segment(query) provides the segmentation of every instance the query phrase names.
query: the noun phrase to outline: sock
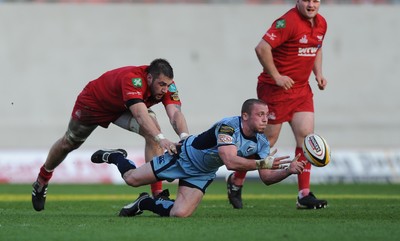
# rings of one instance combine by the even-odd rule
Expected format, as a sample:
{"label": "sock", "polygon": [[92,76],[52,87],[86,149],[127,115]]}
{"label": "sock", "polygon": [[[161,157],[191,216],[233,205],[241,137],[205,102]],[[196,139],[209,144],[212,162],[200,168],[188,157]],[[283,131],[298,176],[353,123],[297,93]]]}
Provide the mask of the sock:
{"label": "sock", "polygon": [[[310,188],[310,182],[311,166],[311,162],[310,164],[307,160],[307,163],[302,173],[298,175],[298,184],[299,196],[301,199],[300,195],[303,196],[307,196],[309,192]],[[303,152],[301,147],[297,147],[295,151],[295,155],[301,154],[300,158],[297,160],[300,161],[306,160],[306,159]]]}
{"label": "sock", "polygon": [[162,192],[162,181],[157,181],[159,182],[152,183],[151,186],[151,190],[153,197],[157,196],[158,194]]}
{"label": "sock", "polygon": [[125,158],[121,153],[112,153],[108,158],[108,162],[116,165],[122,177],[128,171],[132,169],[136,169],[134,162],[130,161],[131,160]]}
{"label": "sock", "polygon": [[309,195],[310,189],[306,188],[307,189],[303,189],[299,191],[298,196],[300,200],[302,198]]}
{"label": "sock", "polygon": [[[233,175],[233,176],[235,180],[234,182],[234,186],[238,186],[239,187],[243,186],[244,181],[247,173],[247,171],[235,171]],[[231,181],[233,181],[232,179]]]}
{"label": "sock", "polygon": [[45,168],[44,164],[40,169],[40,173],[39,171],[38,177],[37,179],[40,184],[44,185],[48,184],[48,183],[51,178],[53,174],[53,171],[49,171]]}
{"label": "sock", "polygon": [[236,179],[237,178],[240,179],[244,179],[247,173],[247,171],[235,171],[234,175]]}
{"label": "sock", "polygon": [[139,208],[142,210],[148,210],[159,215],[160,216],[165,217],[170,215],[170,210],[172,209],[174,202],[175,201],[169,200],[158,199],[156,200],[152,198],[146,198],[140,202],[140,204]]}

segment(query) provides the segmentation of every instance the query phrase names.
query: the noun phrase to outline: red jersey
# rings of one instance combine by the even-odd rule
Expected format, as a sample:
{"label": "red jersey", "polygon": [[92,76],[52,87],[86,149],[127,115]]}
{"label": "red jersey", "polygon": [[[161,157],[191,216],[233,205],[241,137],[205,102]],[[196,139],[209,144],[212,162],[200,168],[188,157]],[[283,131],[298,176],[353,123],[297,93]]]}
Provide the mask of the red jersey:
{"label": "red jersey", "polygon": [[[293,88],[304,86],[308,83],[309,78],[314,65],[315,59],[317,52],[321,47],[327,30],[327,21],[319,14],[317,14],[314,19],[314,26],[311,26],[310,22],[300,14],[296,7],[290,10],[280,18],[276,20],[262,38],[272,46],[272,52],[275,65],[280,74],[288,76],[295,81]],[[258,83],[277,84],[268,73],[264,71],[258,76]]]}
{"label": "red jersey", "polygon": [[128,111],[127,102],[133,99],[142,99],[148,108],[160,102],[165,106],[169,104],[174,104],[181,105],[177,89],[174,82],[169,86],[167,93],[164,96],[161,101],[157,101],[151,97],[151,91],[147,81],[147,71],[148,65],[144,66],[128,66],[119,68],[106,72],[98,78],[89,82],[77,98],[72,115],[73,118],[77,119],[86,124],[96,124],[105,127],[111,122],[116,120],[123,113]]}

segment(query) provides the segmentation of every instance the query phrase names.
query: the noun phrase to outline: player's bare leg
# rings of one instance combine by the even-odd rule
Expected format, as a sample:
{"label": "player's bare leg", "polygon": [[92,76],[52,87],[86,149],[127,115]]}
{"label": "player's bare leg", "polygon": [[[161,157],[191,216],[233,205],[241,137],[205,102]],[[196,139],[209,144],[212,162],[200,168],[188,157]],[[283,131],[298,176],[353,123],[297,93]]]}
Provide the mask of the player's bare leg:
{"label": "player's bare leg", "polygon": [[33,206],[36,211],[40,211],[44,209],[46,197],[47,193],[48,183],[51,178],[56,167],[66,158],[69,153],[78,148],[82,145],[85,140],[96,127],[97,126],[82,126],[78,121],[71,120],[69,124],[68,129],[66,133],[63,137],[56,141],[50,149],[48,155],[44,164],[40,169],[40,171],[36,180],[32,185],[33,186],[32,195],[32,202]]}
{"label": "player's bare leg", "polygon": [[[297,208],[302,209],[314,209],[325,208],[327,205],[327,201],[317,199],[311,191],[310,193],[310,183],[311,169],[311,165],[308,161],[302,173],[298,175],[298,189]],[[314,132],[314,112],[298,112],[294,114],[294,115],[290,123],[293,133],[295,137],[296,143],[295,155],[300,154],[298,161],[305,161],[306,159],[303,153],[302,148],[302,144],[305,136]]]}
{"label": "player's bare leg", "polygon": [[[163,150],[159,145],[154,139],[154,137],[145,137],[145,159],[146,163],[150,162],[153,158],[153,157],[162,155],[163,154]],[[154,197],[158,195],[158,194],[162,192],[162,183],[161,181],[157,181],[157,182],[151,184],[151,190],[152,194]]]}
{"label": "player's bare leg", "polygon": [[[123,114],[115,121],[113,123],[118,126],[122,128],[138,134],[145,138],[145,162],[147,163],[151,161],[153,157],[163,155],[163,150],[155,140],[154,137],[145,132],[140,128],[139,124],[133,117],[131,113],[128,111]],[[162,191],[162,182],[156,182],[151,185],[152,196],[158,196]],[[160,130],[160,127],[157,121],[155,113],[151,109],[147,109],[149,114],[157,128]]]}
{"label": "player's bare leg", "polygon": [[189,187],[185,186],[179,186],[176,199],[172,208],[170,212],[170,216],[173,217],[187,217],[191,215],[196,209],[201,201],[204,195],[202,191],[196,188]]}

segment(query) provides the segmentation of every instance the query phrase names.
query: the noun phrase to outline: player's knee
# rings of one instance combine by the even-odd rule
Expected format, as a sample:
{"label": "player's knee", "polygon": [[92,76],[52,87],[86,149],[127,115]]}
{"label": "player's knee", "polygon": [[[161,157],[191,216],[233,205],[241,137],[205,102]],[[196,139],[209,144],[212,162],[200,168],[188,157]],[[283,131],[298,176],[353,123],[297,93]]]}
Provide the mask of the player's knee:
{"label": "player's knee", "polygon": [[70,139],[68,139],[68,136],[64,136],[61,140],[61,148],[63,152],[68,153],[78,148],[82,145],[83,142],[76,142]]}
{"label": "player's knee", "polygon": [[274,180],[270,179],[267,175],[267,178],[266,176],[262,176],[260,177],[263,183],[268,186],[273,184],[275,183]]}
{"label": "player's knee", "polygon": [[131,171],[127,171],[123,176],[123,178],[126,184],[133,187],[139,187],[143,185],[140,180],[133,175],[132,175]]}
{"label": "player's knee", "polygon": [[174,210],[173,212],[173,208],[170,213],[170,216],[173,217],[180,218],[184,218],[189,217],[192,213],[193,212],[189,212],[184,210]]}
{"label": "player's knee", "polygon": [[85,139],[74,136],[71,132],[67,132],[64,137],[63,140],[63,146],[65,146],[65,148],[72,150],[74,150],[78,148],[84,143]]}
{"label": "player's knee", "polygon": [[191,216],[191,215],[193,212],[192,210],[186,209],[185,211],[185,209],[174,206],[171,210],[170,212],[170,216],[173,217],[178,217],[183,218]]}

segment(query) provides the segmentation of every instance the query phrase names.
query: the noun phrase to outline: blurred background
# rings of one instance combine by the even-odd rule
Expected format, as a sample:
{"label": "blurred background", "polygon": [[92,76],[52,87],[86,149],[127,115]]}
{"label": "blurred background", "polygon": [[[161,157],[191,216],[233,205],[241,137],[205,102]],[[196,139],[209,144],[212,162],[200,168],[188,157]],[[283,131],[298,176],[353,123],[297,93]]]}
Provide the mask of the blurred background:
{"label": "blurred background", "polygon": [[[295,0],[196,0],[192,1],[156,0],[121,0],[107,1],[103,0],[15,1],[0,0],[0,66],[1,76],[0,99],[0,182],[10,183],[33,182],[46,157],[48,149],[65,132],[76,97],[86,84],[108,70],[122,66],[149,64],[154,58],[166,58],[174,68],[175,78],[191,134],[200,133],[222,117],[240,114],[240,106],[245,99],[255,97],[257,77],[262,69],[253,50],[273,21],[294,6]],[[397,44],[400,37],[400,0],[322,0],[320,12],[328,21],[328,31],[324,43],[323,71],[329,82],[326,90],[319,91],[312,75],[310,80],[315,96],[316,122],[315,132],[326,138],[332,149],[332,163],[323,168],[313,168],[312,182],[400,182],[400,113],[399,81],[400,71],[400,49]],[[115,174],[113,168],[93,165],[90,161],[91,153],[100,148],[126,148],[131,158],[142,163],[144,142],[142,137],[111,125],[108,129],[98,128],[81,148],[70,155],[56,171],[54,180],[60,182],[120,182],[119,173]],[[295,143],[289,126],[285,125],[276,146],[281,155],[293,155]],[[152,108],[157,114],[164,133],[170,140],[178,140],[169,123],[162,105]],[[226,170],[221,168],[218,176],[226,176]]]}

